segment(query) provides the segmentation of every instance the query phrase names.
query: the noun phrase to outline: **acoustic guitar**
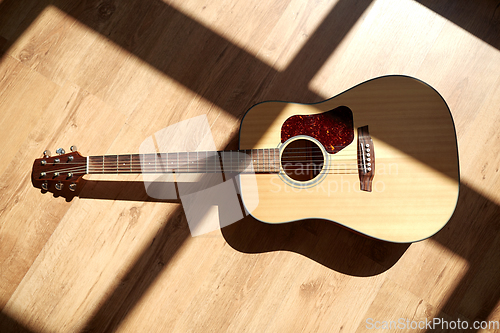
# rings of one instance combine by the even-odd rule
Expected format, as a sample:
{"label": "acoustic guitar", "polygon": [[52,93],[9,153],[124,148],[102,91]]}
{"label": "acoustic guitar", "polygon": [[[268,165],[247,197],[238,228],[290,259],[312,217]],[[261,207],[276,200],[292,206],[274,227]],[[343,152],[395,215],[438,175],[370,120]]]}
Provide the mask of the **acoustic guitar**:
{"label": "acoustic guitar", "polygon": [[[284,223],[313,218],[326,219],[368,236],[391,242],[414,242],[430,237],[444,227],[455,210],[459,191],[459,169],[457,143],[454,124],[449,108],[438,92],[424,82],[411,77],[395,75],[376,78],[358,85],[328,100],[313,104],[302,104],[270,101],[257,104],[248,110],[241,122],[238,152],[185,152],[158,154],[132,154],[82,157],[74,148],[70,154],[59,149],[59,155],[51,156],[46,150],[43,157],[35,160],[32,171],[33,186],[56,193],[79,191],[79,182],[85,174],[122,173],[206,173],[217,171],[237,174],[242,204],[254,218],[267,223]],[[246,186],[248,177],[256,178],[256,186]]]}

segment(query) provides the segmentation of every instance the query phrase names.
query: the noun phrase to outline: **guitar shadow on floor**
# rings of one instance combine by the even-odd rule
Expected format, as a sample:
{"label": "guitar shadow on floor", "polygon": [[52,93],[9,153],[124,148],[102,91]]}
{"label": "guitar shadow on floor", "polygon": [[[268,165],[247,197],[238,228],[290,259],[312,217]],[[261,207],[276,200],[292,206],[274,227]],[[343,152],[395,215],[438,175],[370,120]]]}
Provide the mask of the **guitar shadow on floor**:
{"label": "guitar shadow on floor", "polygon": [[[237,251],[251,254],[278,251],[289,251],[297,253],[313,260],[324,266],[341,273],[354,276],[372,276],[382,273],[394,265],[408,248],[410,244],[391,243],[370,238],[354,232],[329,221],[318,219],[312,219],[282,224],[269,224],[261,222],[250,216],[246,217],[220,229],[226,242]],[[180,199],[166,200],[156,199],[149,196],[146,192],[143,181],[119,181],[89,180],[81,179],[78,192],[52,192],[55,197],[61,197],[70,202],[76,196],[85,199],[118,200],[133,201],[175,203],[181,203]]]}
{"label": "guitar shadow on floor", "polygon": [[297,253],[317,262],[335,271],[352,276],[373,276],[384,272],[394,265],[401,257],[411,244],[391,243],[370,238],[354,232],[330,221],[318,219],[311,219],[281,224],[269,224],[261,222],[250,216],[248,216],[239,221],[221,229],[223,236],[228,244],[237,251],[245,253],[262,253],[274,251],[289,251]]}

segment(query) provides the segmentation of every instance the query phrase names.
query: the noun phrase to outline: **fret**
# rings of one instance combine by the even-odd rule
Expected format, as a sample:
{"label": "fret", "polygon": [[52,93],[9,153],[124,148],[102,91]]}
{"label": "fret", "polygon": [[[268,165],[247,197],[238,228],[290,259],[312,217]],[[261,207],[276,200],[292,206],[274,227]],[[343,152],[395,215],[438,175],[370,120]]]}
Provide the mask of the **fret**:
{"label": "fret", "polygon": [[253,149],[250,150],[250,155],[252,166],[253,171],[255,172],[254,158],[253,155]]}
{"label": "fret", "polygon": [[222,158],[221,153],[222,152],[216,152],[215,155],[214,163],[215,169],[213,169],[217,172],[223,172]]}
{"label": "fret", "polygon": [[274,161],[274,148],[272,151],[272,163],[271,160],[271,149],[269,153],[270,155],[270,159],[269,164],[270,162],[269,168],[270,166],[270,172],[274,172],[275,168]]}
{"label": "fret", "polygon": [[205,172],[208,172],[208,151],[205,151]]}
{"label": "fret", "polygon": [[142,157],[142,163],[141,168],[142,166],[142,172],[149,173],[155,173],[155,158],[156,154],[143,154]]}
{"label": "fret", "polygon": [[199,172],[198,163],[198,153],[196,152],[189,152],[188,154],[187,152],[188,158],[188,165],[190,165],[190,169],[187,171],[193,173]]}
{"label": "fret", "polygon": [[189,157],[189,153],[183,152],[184,153],[179,153],[179,154],[181,158],[181,163],[180,161],[181,166],[179,166],[179,170],[180,168],[181,172],[184,172],[189,171],[189,165],[188,161]]}
{"label": "fret", "polygon": [[258,150],[253,149],[252,151],[253,157],[254,168],[254,172],[258,172],[259,171],[258,158]]}
{"label": "fret", "polygon": [[131,171],[134,173],[140,173],[142,170],[142,163],[140,155],[136,154],[132,155],[131,156]]}
{"label": "fret", "polygon": [[253,156],[253,164],[255,168],[254,167],[254,172],[259,172],[259,151],[258,149],[254,149],[252,150]]}
{"label": "fret", "polygon": [[266,172],[265,167],[266,169],[266,158],[265,149],[262,149],[262,170],[260,171],[265,172]]}
{"label": "fret", "polygon": [[168,152],[166,155],[165,153],[165,170],[164,172],[168,173],[168,154],[169,156]]}
{"label": "fret", "polygon": [[266,149],[268,150],[268,163],[267,168],[268,166],[268,172],[271,172],[271,151],[270,149]]}
{"label": "fret", "polygon": [[163,167],[162,158],[162,154],[158,153],[156,153],[156,173],[163,173],[165,172]]}
{"label": "fret", "polygon": [[257,151],[257,157],[258,155],[257,159],[259,160],[258,164],[259,162],[259,172],[262,172],[262,167],[263,167],[262,163],[264,162],[264,155],[262,150],[260,149],[258,150]]}
{"label": "fret", "polygon": [[[267,150],[267,164],[266,162],[267,172],[271,171],[270,170],[270,152],[268,148]],[[266,150],[267,149],[264,149],[264,154]],[[264,171],[266,171],[265,169]]]}
{"label": "fret", "polygon": [[262,149],[263,160],[262,163],[263,163],[262,172],[267,172],[266,170],[267,164],[266,159],[267,161],[266,150],[267,149]]}
{"label": "fret", "polygon": [[[273,157],[274,159],[274,172],[278,172],[280,171],[279,167],[280,169],[279,161],[279,151],[280,150],[276,149],[275,148]],[[276,157],[278,157],[278,161],[277,162]],[[277,154],[278,156],[276,156]]]}
{"label": "fret", "polygon": [[177,164],[175,170],[179,170],[180,169],[179,164],[179,153],[177,153]]}
{"label": "fret", "polygon": [[151,154],[144,154],[143,156],[144,162],[143,167],[143,171],[146,171],[147,173],[151,173]]}
{"label": "fret", "polygon": [[189,160],[189,156],[191,155],[188,152],[184,153],[183,153],[185,157],[185,172],[187,168],[187,170],[188,174],[189,172],[190,165]]}
{"label": "fret", "polygon": [[104,160],[103,156],[91,156],[90,159],[89,166],[93,167],[92,168],[91,172],[94,173],[102,173],[103,171],[103,160]]}
{"label": "fret", "polygon": [[260,171],[265,172],[266,170],[265,171],[266,166],[266,158],[265,149],[262,149],[262,170]]}
{"label": "fret", "polygon": [[242,173],[246,173],[247,165],[248,155],[246,150],[242,151],[243,155],[244,153],[243,160],[241,168],[242,169],[241,171]]}
{"label": "fret", "polygon": [[255,149],[252,149],[251,153],[252,155],[252,161],[254,169],[254,172],[257,172],[258,170],[258,165],[256,159]]}
{"label": "fret", "polygon": [[131,171],[131,155],[119,155],[117,159],[117,173],[130,173]]}
{"label": "fret", "polygon": [[169,163],[169,168],[170,168],[169,172],[174,172],[174,167],[175,159],[176,153],[168,153],[169,157],[168,158],[170,162]]}
{"label": "fret", "polygon": [[169,162],[168,165],[168,169],[167,167],[168,172],[172,172],[173,173],[175,169],[174,165],[176,158],[177,154],[175,153],[167,153],[168,157],[167,158]]}
{"label": "fret", "polygon": [[[248,162],[249,159],[251,164],[252,163],[251,156],[251,151],[250,149],[250,154],[247,153],[246,156],[247,156],[247,160],[246,165],[250,166],[248,165],[250,165]],[[253,171],[253,164],[251,170]]]}
{"label": "fret", "polygon": [[227,173],[231,172],[231,170],[229,160],[228,151],[223,151],[223,164],[224,172]]}
{"label": "fret", "polygon": [[226,167],[227,165],[225,159],[225,151],[223,151],[221,152],[222,168],[222,172],[224,173],[228,172],[227,168]]}
{"label": "fret", "polygon": [[218,156],[218,152],[215,152],[214,157],[214,167],[213,172],[217,172],[218,171],[217,166],[217,162],[219,158]]}
{"label": "fret", "polygon": [[246,153],[245,155],[244,151],[240,151],[236,154],[238,154],[238,173],[243,173],[245,170],[245,162],[244,158],[246,157]]}
{"label": "fret", "polygon": [[103,168],[102,173],[104,174],[117,173],[117,155],[105,155],[103,159]]}
{"label": "fret", "polygon": [[91,168],[93,168],[93,164],[94,158],[93,156],[88,156],[87,159],[87,174],[91,174],[95,173],[93,169]]}
{"label": "fret", "polygon": [[164,172],[167,173],[171,172],[169,168],[170,158],[170,154],[168,153],[166,153],[161,155],[164,155],[165,160],[164,165]]}
{"label": "fret", "polygon": [[[275,160],[271,161],[271,149],[269,149],[269,171],[270,173],[274,172],[274,161]],[[273,150],[273,158],[274,156],[274,148]]]}

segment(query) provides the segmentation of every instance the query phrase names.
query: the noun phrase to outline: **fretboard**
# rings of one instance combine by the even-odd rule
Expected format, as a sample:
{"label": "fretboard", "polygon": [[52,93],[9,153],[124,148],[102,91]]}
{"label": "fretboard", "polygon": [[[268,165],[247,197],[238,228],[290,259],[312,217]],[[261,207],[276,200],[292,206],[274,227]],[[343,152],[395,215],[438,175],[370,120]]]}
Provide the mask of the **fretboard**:
{"label": "fretboard", "polygon": [[211,151],[167,153],[133,154],[94,156],[89,156],[87,173],[92,174],[124,174],[147,173],[216,173],[220,172],[231,173],[245,173],[249,172],[260,173],[278,173],[280,165],[279,160],[279,149],[275,148],[268,149],[258,149],[231,151]]}

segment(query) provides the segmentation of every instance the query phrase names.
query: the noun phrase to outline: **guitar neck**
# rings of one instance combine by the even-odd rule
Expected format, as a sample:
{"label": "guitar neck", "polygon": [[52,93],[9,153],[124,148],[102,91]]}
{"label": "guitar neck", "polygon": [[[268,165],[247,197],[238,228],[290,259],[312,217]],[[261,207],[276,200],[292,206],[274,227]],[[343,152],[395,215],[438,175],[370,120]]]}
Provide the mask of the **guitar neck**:
{"label": "guitar neck", "polygon": [[275,148],[268,149],[257,149],[230,151],[207,151],[164,153],[134,154],[115,155],[89,156],[87,162],[87,174],[126,174],[149,173],[217,173],[221,172],[230,173],[279,173],[280,164],[279,149]]}

